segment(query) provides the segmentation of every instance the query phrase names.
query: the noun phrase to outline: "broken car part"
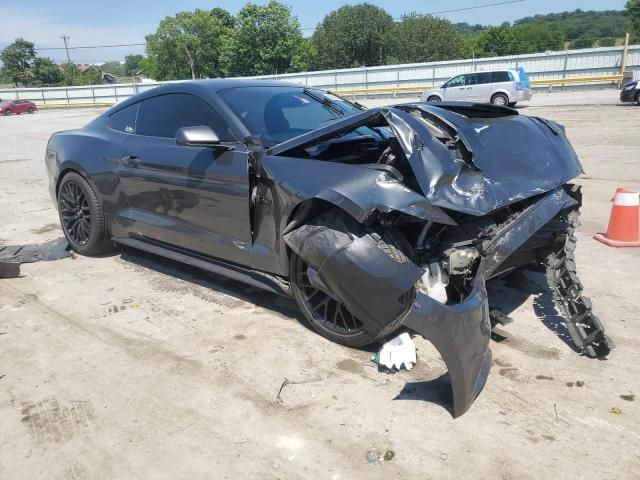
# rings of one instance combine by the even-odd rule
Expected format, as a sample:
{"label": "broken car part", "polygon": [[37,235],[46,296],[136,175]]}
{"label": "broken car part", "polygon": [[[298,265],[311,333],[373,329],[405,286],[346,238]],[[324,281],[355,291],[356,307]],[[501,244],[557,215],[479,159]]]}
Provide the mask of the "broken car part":
{"label": "broken car part", "polygon": [[[358,346],[388,340],[399,328],[410,328],[433,343],[445,361],[451,378],[455,416],[465,413],[485,383],[490,365],[490,313],[485,281],[526,266],[548,267],[550,283],[565,314],[577,348],[588,355],[605,355],[612,346],[601,323],[593,314],[575,274],[572,252],[574,221],[581,200],[569,182],[583,171],[561,125],[540,118],[523,116],[511,108],[466,103],[408,104],[368,110],[316,89],[269,81],[209,80],[162,85],[125,100],[81,129],[53,134],[46,149],[51,195],[62,212],[63,229],[73,249],[91,255],[115,241],[187,263],[281,294],[294,296],[307,322],[320,334],[343,345]],[[78,216],[91,221],[88,239],[78,238],[68,225]],[[183,139],[202,131],[199,126],[206,126],[207,145],[186,145]]]}
{"label": "broken car part", "polygon": [[41,244],[7,246],[0,246],[0,278],[14,278],[20,276],[20,264],[25,263],[31,263],[39,261],[50,261],[65,258],[71,255],[68,243],[64,237]]}

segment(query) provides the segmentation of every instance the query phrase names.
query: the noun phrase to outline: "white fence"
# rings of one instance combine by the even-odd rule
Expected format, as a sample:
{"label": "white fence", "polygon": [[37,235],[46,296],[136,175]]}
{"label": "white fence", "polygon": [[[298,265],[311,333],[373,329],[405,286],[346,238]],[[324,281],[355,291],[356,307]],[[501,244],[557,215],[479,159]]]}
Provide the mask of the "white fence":
{"label": "white fence", "polygon": [[[588,76],[603,76],[620,74],[624,47],[599,48],[488,58],[414,64],[392,65],[274,75],[255,77],[261,79],[276,79],[333,90],[368,89],[378,88],[409,87],[419,85],[436,85],[455,75],[475,70],[486,70],[521,67],[527,71],[531,80],[549,80]],[[0,99],[24,99],[33,101],[43,106],[66,104],[113,104],[135,94],[168,82],[121,84],[72,87],[0,89]],[[640,79],[640,44],[628,48],[627,67],[636,79]]]}

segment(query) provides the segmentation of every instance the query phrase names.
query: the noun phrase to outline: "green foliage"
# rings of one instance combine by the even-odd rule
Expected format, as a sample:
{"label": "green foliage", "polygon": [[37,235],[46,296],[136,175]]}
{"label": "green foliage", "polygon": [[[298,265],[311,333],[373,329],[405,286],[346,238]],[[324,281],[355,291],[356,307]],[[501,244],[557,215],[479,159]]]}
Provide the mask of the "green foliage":
{"label": "green foliage", "polygon": [[123,67],[123,71],[124,75],[129,76],[134,76],[136,73],[144,68],[142,65],[144,60],[144,55],[129,55],[125,57],[125,61]]}
{"label": "green foliage", "polygon": [[290,72],[293,68],[292,64],[294,56],[299,53],[296,63],[300,66],[304,56],[312,53],[308,50],[304,51],[299,50],[302,39],[298,18],[292,15],[290,7],[273,0],[265,5],[259,5],[251,3],[246,4],[238,13],[236,17],[236,26],[229,47],[229,71],[231,75],[257,75]]}
{"label": "green foliage", "polygon": [[290,70],[293,72],[306,71],[313,70],[317,63],[317,57],[318,55],[316,47],[311,38],[302,38],[291,60]]}
{"label": "green foliage", "polygon": [[157,79],[162,80],[166,79],[211,77],[222,76],[226,73],[226,66],[224,62],[225,52],[228,47],[228,41],[231,36],[231,14],[219,8],[211,10],[202,10],[198,9],[192,12],[179,12],[173,17],[167,17],[161,21],[156,32],[146,36],[148,55],[154,60]]}
{"label": "green foliage", "polygon": [[124,75],[124,68],[120,61],[111,61],[105,63],[99,67],[103,70],[101,71],[112,74],[116,76],[120,76]]}
{"label": "green foliage", "polygon": [[365,65],[379,65],[384,62],[384,58],[392,53],[388,50],[389,42],[389,34],[395,26],[392,17],[383,9],[367,3],[355,5],[347,5],[329,13],[318,26],[314,33],[313,38],[318,54],[318,67],[323,68],[338,68],[353,67]]}
{"label": "green foliage", "polygon": [[46,57],[39,57],[35,59],[32,70],[33,76],[33,83],[37,86],[58,86],[64,81],[64,72],[54,61]]}
{"label": "green foliage", "polygon": [[16,87],[21,83],[27,87],[32,77],[31,68],[36,58],[36,55],[33,43],[25,40],[23,38],[19,38],[0,52],[0,59],[3,64],[2,70],[4,77],[10,79]]}
{"label": "green foliage", "polygon": [[594,39],[591,37],[579,37],[569,42],[569,48],[572,49],[580,49],[589,48],[593,47],[594,43]]}
{"label": "green foliage", "polygon": [[482,31],[479,35],[476,41],[476,56],[481,56],[485,57],[510,55],[517,51],[517,40],[514,31],[511,27],[504,25],[497,27],[490,27]]}
{"label": "green foliage", "polygon": [[[622,37],[631,27],[629,19],[625,17],[622,11],[609,10],[605,11],[583,11],[579,9],[572,12],[555,13],[544,15],[536,15],[532,17],[526,17],[516,21],[513,25],[522,25],[532,22],[541,22],[551,27],[554,27],[563,32],[567,40],[585,39],[590,38],[594,43],[598,38],[609,37]],[[637,2],[639,0],[631,0]]]}
{"label": "green foliage", "polygon": [[640,0],[629,0],[626,4],[624,14],[630,25],[636,40],[637,41],[640,37]]}
{"label": "green foliage", "polygon": [[529,22],[517,25],[512,27],[516,42],[515,42],[513,54],[520,54],[540,52],[551,50],[562,50],[564,47],[564,34],[554,26],[539,22]]}
{"label": "green foliage", "polygon": [[457,31],[464,36],[470,36],[475,35],[482,31],[485,27],[483,25],[477,24],[472,25],[468,23],[464,22],[459,22],[454,25]]}
{"label": "green foliage", "polygon": [[402,21],[394,25],[388,36],[389,47],[387,57],[387,63],[414,63],[454,59],[462,56],[464,44],[462,35],[457,32],[453,24],[447,20],[431,16],[424,16],[413,13],[402,17]]}

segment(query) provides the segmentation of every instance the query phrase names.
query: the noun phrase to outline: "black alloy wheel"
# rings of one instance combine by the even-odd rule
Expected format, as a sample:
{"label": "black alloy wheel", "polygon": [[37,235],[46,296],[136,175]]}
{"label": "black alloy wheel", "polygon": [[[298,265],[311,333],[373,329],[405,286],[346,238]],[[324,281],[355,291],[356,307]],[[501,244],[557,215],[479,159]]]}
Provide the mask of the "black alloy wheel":
{"label": "black alloy wheel", "polygon": [[86,245],[90,237],[92,225],[91,212],[87,198],[78,184],[72,180],[64,183],[59,193],[59,202],[62,207],[60,211],[60,215],[64,232],[73,243],[78,246],[82,246]]}
{"label": "black alloy wheel", "polygon": [[58,190],[58,208],[61,225],[64,233],[72,249],[83,255],[93,255],[103,252],[113,246],[106,223],[101,202],[89,183],[80,175],[75,172],[70,172],[63,177]]}

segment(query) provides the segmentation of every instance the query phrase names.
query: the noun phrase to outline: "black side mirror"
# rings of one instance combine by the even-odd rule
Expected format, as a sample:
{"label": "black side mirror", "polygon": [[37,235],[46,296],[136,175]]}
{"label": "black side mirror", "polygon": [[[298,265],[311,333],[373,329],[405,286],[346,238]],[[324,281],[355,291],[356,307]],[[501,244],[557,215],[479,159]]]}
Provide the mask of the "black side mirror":
{"label": "black side mirror", "polygon": [[217,134],[208,126],[189,126],[178,129],[175,136],[176,144],[183,146],[193,146],[229,149],[229,145],[223,145]]}

